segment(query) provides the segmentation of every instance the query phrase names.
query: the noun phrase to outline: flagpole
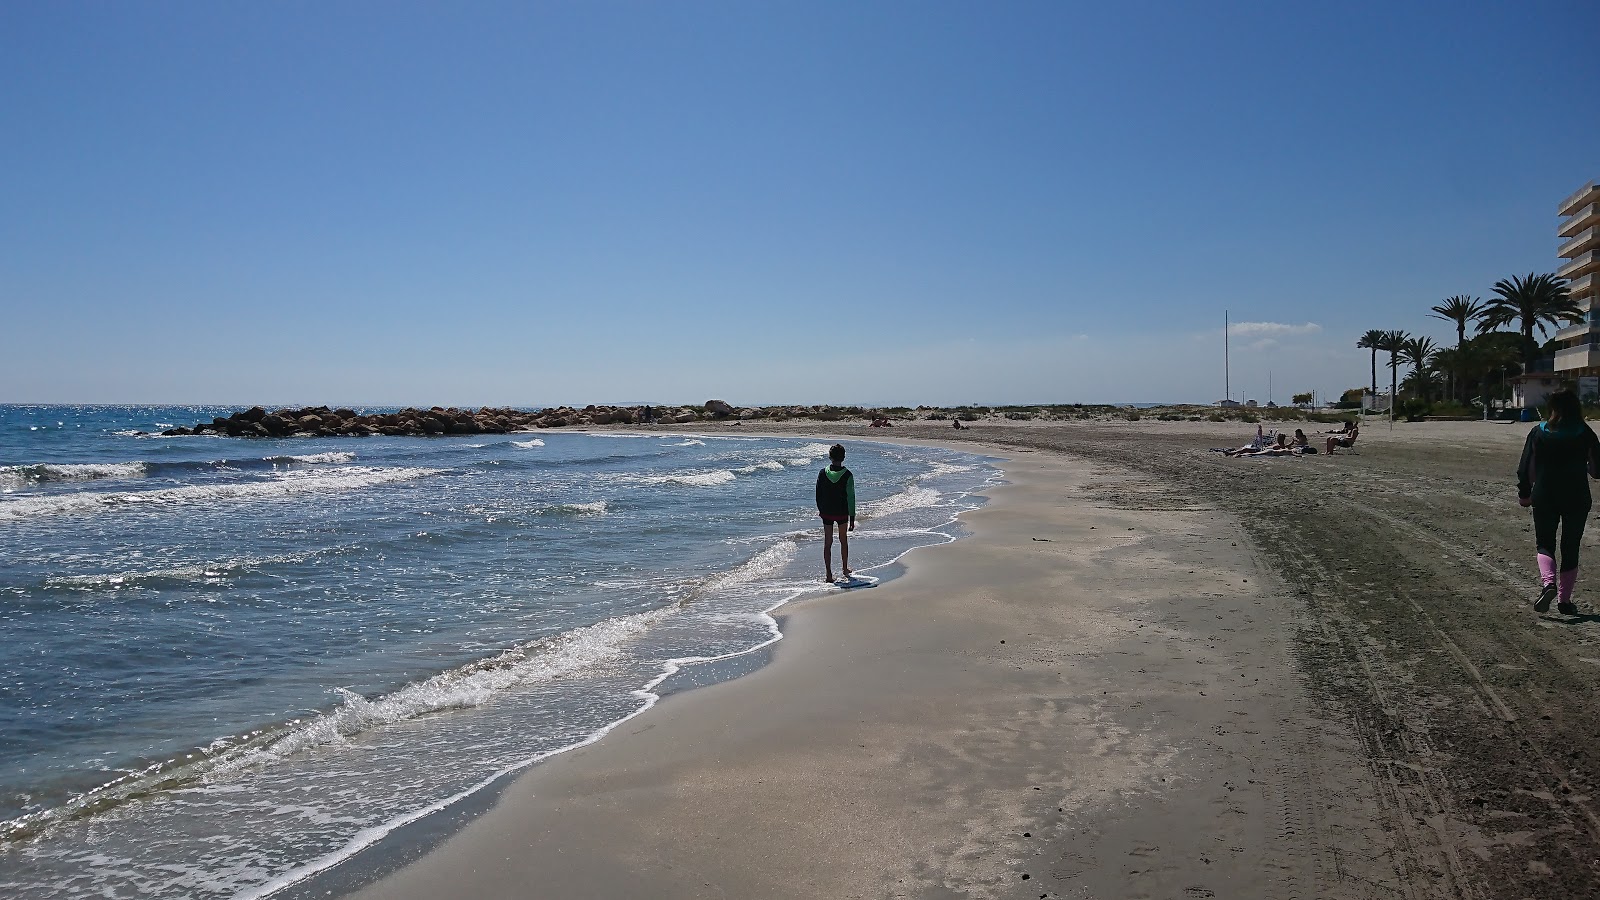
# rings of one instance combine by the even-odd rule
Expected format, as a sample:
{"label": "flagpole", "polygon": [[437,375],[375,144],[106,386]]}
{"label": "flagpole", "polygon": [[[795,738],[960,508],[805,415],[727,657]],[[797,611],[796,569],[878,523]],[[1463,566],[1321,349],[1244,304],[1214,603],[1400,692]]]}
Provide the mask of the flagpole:
{"label": "flagpole", "polygon": [[1228,311],[1225,309],[1225,323],[1224,332],[1225,354],[1225,401],[1231,401],[1231,378],[1230,365],[1228,335],[1229,328],[1228,317]]}

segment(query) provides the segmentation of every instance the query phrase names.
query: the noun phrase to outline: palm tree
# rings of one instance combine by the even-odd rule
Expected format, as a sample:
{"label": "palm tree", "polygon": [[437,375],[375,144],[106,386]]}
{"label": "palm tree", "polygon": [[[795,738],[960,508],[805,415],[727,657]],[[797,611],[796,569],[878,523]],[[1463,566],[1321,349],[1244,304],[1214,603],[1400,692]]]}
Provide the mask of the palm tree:
{"label": "palm tree", "polygon": [[1465,333],[1467,322],[1476,318],[1483,312],[1484,306],[1480,298],[1472,298],[1465,295],[1456,295],[1431,308],[1431,316],[1451,321],[1455,324],[1458,336],[1457,349],[1465,342]]}
{"label": "palm tree", "polygon": [[1379,350],[1379,344],[1383,339],[1384,331],[1375,329],[1367,332],[1359,339],[1356,345],[1359,349],[1371,349],[1371,374],[1372,394],[1375,400],[1377,393],[1376,355]]}
{"label": "palm tree", "polygon": [[1410,336],[1407,332],[1396,330],[1382,332],[1381,338],[1377,345],[1376,349],[1390,354],[1389,366],[1391,370],[1391,387],[1389,407],[1390,419],[1392,423],[1394,400],[1397,388],[1397,368],[1399,364],[1399,356],[1404,350]]}
{"label": "palm tree", "polygon": [[1582,320],[1584,312],[1567,291],[1566,281],[1551,274],[1536,275],[1530,272],[1527,276],[1498,281],[1493,286],[1496,297],[1487,304],[1479,316],[1478,333],[1488,332],[1513,323],[1517,324],[1523,337],[1522,360],[1525,366],[1533,360],[1537,347],[1533,335],[1535,327],[1545,336],[1550,328],[1558,328]]}
{"label": "palm tree", "polygon": [[1429,357],[1437,349],[1431,337],[1420,336],[1403,341],[1399,354],[1413,370],[1412,374],[1418,386],[1426,386],[1425,376],[1429,365]]}
{"label": "palm tree", "polygon": [[[1465,332],[1468,321],[1475,319],[1482,314],[1484,307],[1480,298],[1469,297],[1465,295],[1457,295],[1449,298],[1431,308],[1431,316],[1451,321],[1455,324],[1458,337],[1456,348],[1459,352],[1466,339]],[[1450,396],[1455,400],[1457,380],[1454,369],[1450,369]]]}
{"label": "palm tree", "polygon": [[1448,373],[1452,400],[1461,400],[1456,391],[1458,387],[1463,394],[1467,390],[1468,379],[1473,363],[1472,346],[1468,343],[1456,348],[1443,348],[1435,351],[1430,360],[1430,367],[1435,370]]}

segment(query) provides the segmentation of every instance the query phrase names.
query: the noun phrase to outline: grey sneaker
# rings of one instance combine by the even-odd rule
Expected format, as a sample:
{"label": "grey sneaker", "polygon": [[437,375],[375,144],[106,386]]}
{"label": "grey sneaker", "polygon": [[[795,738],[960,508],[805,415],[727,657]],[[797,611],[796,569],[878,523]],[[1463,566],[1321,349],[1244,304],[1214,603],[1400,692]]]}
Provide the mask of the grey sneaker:
{"label": "grey sneaker", "polygon": [[1579,615],[1579,611],[1575,604],[1569,601],[1563,601],[1557,604],[1557,609],[1560,614],[1568,616],[1575,616]]}
{"label": "grey sneaker", "polygon": [[1543,588],[1532,606],[1537,613],[1547,613],[1558,594],[1558,590],[1555,584],[1546,584]]}

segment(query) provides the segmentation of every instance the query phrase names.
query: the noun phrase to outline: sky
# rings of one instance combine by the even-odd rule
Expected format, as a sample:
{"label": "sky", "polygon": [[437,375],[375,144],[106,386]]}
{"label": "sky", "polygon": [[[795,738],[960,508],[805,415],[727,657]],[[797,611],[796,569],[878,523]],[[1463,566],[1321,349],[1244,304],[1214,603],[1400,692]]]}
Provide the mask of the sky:
{"label": "sky", "polygon": [[1233,397],[1337,392],[1368,382],[1369,355],[1353,344],[1369,328],[1401,329],[1453,343],[1453,327],[1427,311],[1449,295],[1488,296],[1496,279],[1556,269],[1556,203],[1600,174],[1600,120],[1591,114],[1600,61],[1577,37],[1600,33],[1600,5],[1591,1],[1514,3],[474,2],[0,3],[0,402],[549,405],[568,403],[866,403],[1214,402],[1223,396],[1223,313],[1231,320]]}

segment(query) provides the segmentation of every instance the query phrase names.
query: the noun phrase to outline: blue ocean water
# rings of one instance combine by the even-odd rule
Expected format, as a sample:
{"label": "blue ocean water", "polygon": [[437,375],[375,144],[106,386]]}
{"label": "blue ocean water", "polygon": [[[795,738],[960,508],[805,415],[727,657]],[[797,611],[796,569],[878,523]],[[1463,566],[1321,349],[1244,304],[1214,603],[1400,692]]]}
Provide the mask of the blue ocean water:
{"label": "blue ocean water", "polygon": [[[700,662],[749,652],[776,639],[772,608],[821,586],[820,541],[810,494],[827,445],[794,438],[545,432],[497,436],[256,440],[140,434],[229,413],[233,408],[0,406],[0,883],[0,895],[17,898],[263,896],[361,850],[387,833],[546,756],[596,738],[693,673]],[[855,568],[886,574],[908,549],[957,537],[954,519],[998,473],[983,458],[951,451],[851,441],[848,462],[860,484],[861,518],[851,546]]]}

